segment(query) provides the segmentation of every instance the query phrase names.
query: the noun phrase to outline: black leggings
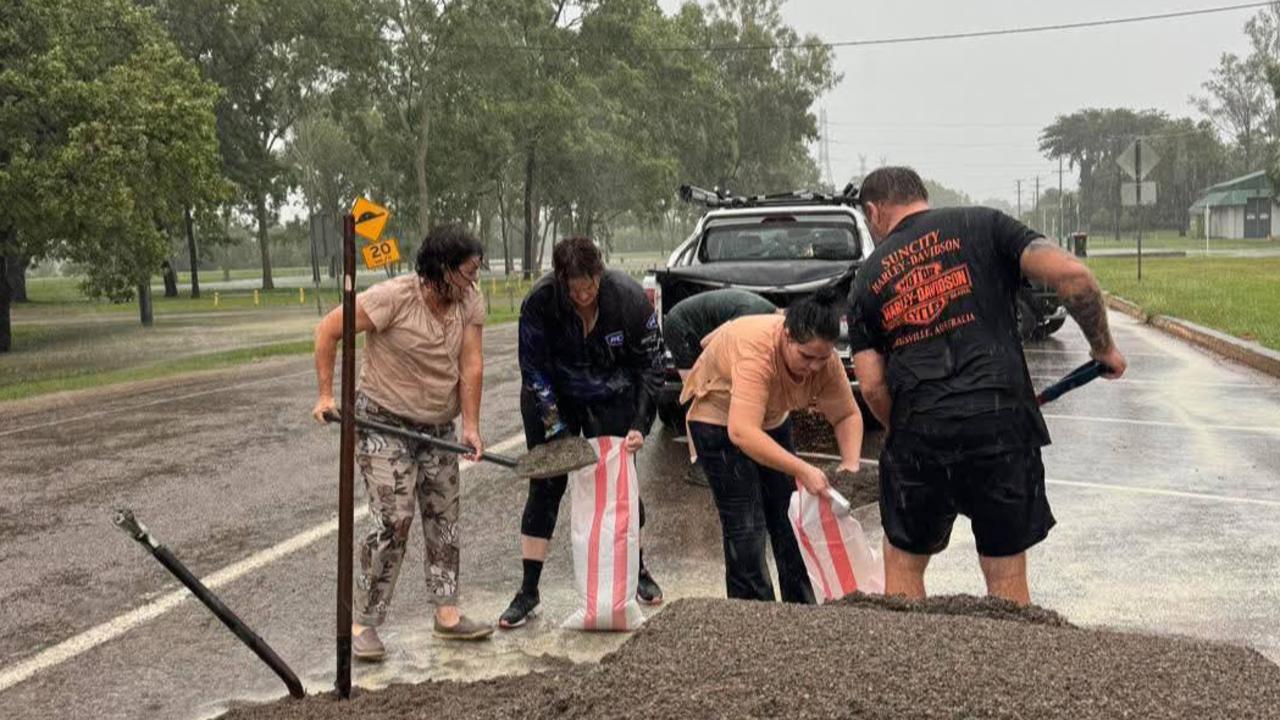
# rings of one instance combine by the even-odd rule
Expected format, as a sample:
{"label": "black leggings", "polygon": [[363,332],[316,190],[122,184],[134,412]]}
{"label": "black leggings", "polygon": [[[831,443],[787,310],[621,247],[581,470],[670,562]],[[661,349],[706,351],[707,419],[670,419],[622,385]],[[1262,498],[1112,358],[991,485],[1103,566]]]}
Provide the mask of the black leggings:
{"label": "black leggings", "polygon": [[[623,393],[613,398],[585,403],[572,398],[558,397],[557,401],[560,417],[567,427],[567,436],[581,435],[587,438],[606,436],[626,437],[636,408],[632,393]],[[526,536],[548,540],[552,537],[561,500],[567,488],[567,474],[548,478],[530,480],[528,494],[521,522],[521,533]],[[546,442],[539,404],[534,393],[522,388],[520,399],[521,412],[527,447],[532,448]],[[645,525],[645,507],[642,498],[639,503],[640,527]]]}

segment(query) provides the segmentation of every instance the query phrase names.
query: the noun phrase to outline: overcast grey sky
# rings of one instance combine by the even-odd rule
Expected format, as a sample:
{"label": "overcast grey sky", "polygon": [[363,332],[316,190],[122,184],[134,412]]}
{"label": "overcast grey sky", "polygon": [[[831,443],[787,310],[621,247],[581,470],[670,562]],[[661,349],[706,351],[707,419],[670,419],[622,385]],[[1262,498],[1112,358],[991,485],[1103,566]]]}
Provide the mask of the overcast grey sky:
{"label": "overcast grey sky", "polygon": [[[1156,108],[1175,116],[1198,116],[1188,103],[1224,52],[1246,53],[1249,46],[1242,27],[1256,10],[1239,10],[1220,14],[1045,33],[888,46],[836,49],[836,64],[845,80],[818,103],[829,112],[832,171],[838,183],[859,172],[859,154],[866,155],[869,170],[885,159],[892,164],[911,164],[926,176],[970,194],[976,201],[998,196],[1014,203],[1016,179],[1023,179],[1023,203],[1027,207],[1036,174],[1043,184],[1057,185],[1057,167],[1037,151],[1038,131],[1058,116],[1086,107]],[[1237,4],[1242,0],[1077,0],[1068,3],[1033,0],[791,0],[783,5],[784,19],[803,33],[814,33],[829,42],[1005,28],[1134,16]],[[677,0],[661,0],[668,11],[682,4]],[[1065,186],[1075,185],[1068,171]]]}

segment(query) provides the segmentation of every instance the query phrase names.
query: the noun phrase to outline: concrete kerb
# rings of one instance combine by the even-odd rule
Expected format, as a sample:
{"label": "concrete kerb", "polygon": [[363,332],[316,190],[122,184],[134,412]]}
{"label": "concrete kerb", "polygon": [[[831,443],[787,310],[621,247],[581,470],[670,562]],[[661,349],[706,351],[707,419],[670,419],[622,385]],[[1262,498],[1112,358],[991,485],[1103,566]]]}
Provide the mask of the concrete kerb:
{"label": "concrete kerb", "polygon": [[1137,304],[1107,292],[1106,297],[1109,307],[1185,341],[1275,377],[1280,377],[1280,353],[1253,342],[1240,339],[1207,327],[1174,317],[1148,314]]}

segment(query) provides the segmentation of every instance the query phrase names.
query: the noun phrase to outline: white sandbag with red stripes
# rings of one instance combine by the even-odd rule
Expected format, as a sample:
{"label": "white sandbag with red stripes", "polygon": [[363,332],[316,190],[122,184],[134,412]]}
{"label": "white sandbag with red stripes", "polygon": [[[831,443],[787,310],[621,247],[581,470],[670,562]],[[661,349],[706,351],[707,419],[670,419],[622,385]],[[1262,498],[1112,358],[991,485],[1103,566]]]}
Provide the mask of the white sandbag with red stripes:
{"label": "white sandbag with red stripes", "polygon": [[580,469],[569,475],[571,498],[571,540],[576,586],[583,605],[563,623],[566,628],[596,631],[626,631],[638,629],[644,618],[636,597],[639,567],[639,486],[634,455],[625,450],[624,439],[619,437],[600,437],[589,440],[599,456],[596,465]]}
{"label": "white sandbag with red stripes", "polygon": [[884,590],[884,561],[871,548],[861,525],[852,515],[848,501],[835,490],[830,490],[830,498],[816,496],[798,487],[791,497],[788,513],[815,596],[820,603],[841,598],[855,591],[880,595]]}

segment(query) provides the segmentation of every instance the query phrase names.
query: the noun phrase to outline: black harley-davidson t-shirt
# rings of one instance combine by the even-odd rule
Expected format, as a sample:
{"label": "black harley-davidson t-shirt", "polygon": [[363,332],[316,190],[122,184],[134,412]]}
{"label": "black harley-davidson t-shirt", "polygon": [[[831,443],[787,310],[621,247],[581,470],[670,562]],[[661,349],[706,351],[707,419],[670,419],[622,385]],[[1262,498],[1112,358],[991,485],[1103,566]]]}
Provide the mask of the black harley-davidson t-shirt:
{"label": "black harley-davidson t-shirt", "polygon": [[928,209],[908,216],[882,241],[857,273],[850,295],[850,339],[852,353],[874,348],[886,357],[887,381],[892,399],[892,428],[931,435],[974,436],[976,441],[993,436],[1014,444],[1041,446],[1050,441],[1035,398],[1017,329],[1015,299],[1022,280],[1019,257],[1027,246],[1042,235],[1000,211],[981,207]]}

